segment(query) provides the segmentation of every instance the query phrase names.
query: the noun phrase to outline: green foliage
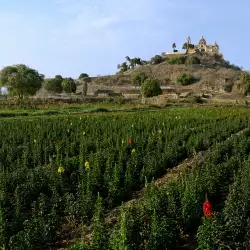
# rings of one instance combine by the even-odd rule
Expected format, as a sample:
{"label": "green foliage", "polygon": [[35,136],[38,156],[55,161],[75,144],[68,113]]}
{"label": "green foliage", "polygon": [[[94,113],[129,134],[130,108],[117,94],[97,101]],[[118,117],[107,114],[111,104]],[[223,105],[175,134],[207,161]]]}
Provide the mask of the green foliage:
{"label": "green foliage", "polygon": [[44,84],[44,88],[48,91],[56,93],[61,93],[63,89],[62,86],[63,79],[62,76],[58,75],[56,76],[54,76],[56,77],[51,79],[45,80]]}
{"label": "green foliage", "polygon": [[79,79],[83,79],[87,77],[88,77],[90,76],[86,73],[81,73],[78,78]]}
{"label": "green foliage", "polygon": [[[217,109],[204,107],[200,109],[182,107],[165,110],[136,112],[134,113],[62,116],[48,117],[33,117],[22,119],[0,119],[0,202],[1,206],[0,221],[0,233],[1,241],[7,249],[45,249],[48,244],[56,241],[56,236],[65,225],[60,224],[65,222],[77,228],[82,224],[92,225],[87,229],[92,229],[92,246],[103,247],[102,243],[110,244],[110,249],[175,249],[180,243],[180,232],[194,235],[202,222],[202,205],[204,201],[204,194],[208,193],[215,210],[222,213],[229,228],[222,227],[218,229],[222,239],[226,245],[231,237],[247,244],[247,238],[249,234],[248,223],[240,222],[240,214],[245,221],[249,221],[249,186],[247,182],[249,178],[248,161],[246,161],[250,152],[250,143],[249,132],[230,137],[244,128],[249,127],[249,111],[241,108],[225,108]],[[209,148],[208,153],[202,154],[201,163],[195,162],[195,168],[184,168],[179,177],[174,171],[170,181],[163,186],[150,185],[146,180],[156,179],[166,173],[166,171],[178,165],[188,157],[197,152]],[[108,227],[104,226],[104,214],[111,208],[133,197],[133,192],[146,186],[140,200],[129,203],[122,208],[117,227],[113,230],[113,219],[106,218],[111,222]],[[75,249],[91,249],[91,247],[83,243],[75,246]],[[213,236],[209,224],[203,231],[211,231],[210,240]],[[133,137],[133,145],[128,143],[129,137]],[[245,239],[238,236],[240,231]],[[238,225],[234,226],[233,218]]]}
{"label": "green foliage", "polygon": [[102,200],[99,193],[98,194],[98,195],[95,207],[95,213],[94,213],[92,225],[93,225],[92,242],[92,250],[106,250],[107,248],[107,243],[106,239],[107,235],[106,234],[106,230],[104,224],[104,216],[102,206]]}
{"label": "green foliage", "polygon": [[62,87],[64,92],[67,93],[75,93],[76,91],[76,86],[75,81],[71,78],[64,78],[64,80],[62,82]]}
{"label": "green foliage", "polygon": [[4,67],[1,71],[0,74],[0,85],[8,87],[8,92],[13,95],[17,95],[21,100],[24,96],[28,96],[36,94],[36,93],[41,87],[44,79],[43,75],[39,74],[38,71],[35,70],[25,65],[21,64],[17,65]]}
{"label": "green foliage", "polygon": [[196,56],[188,56],[185,63],[186,63],[186,65],[200,64],[200,59]]}
{"label": "green foliage", "polygon": [[177,82],[181,83],[184,87],[185,86],[191,84],[195,82],[195,79],[192,75],[184,73],[182,74],[177,78]]}
{"label": "green foliage", "polygon": [[134,85],[141,86],[144,81],[150,77],[144,72],[140,72],[132,74],[132,84]]}
{"label": "green foliage", "polygon": [[185,64],[186,58],[182,56],[177,56],[179,57],[174,57],[169,60],[168,59],[168,63],[172,65],[176,64],[180,65],[181,64]]}
{"label": "green foliage", "polygon": [[221,244],[221,239],[222,226],[219,221],[216,217],[209,217],[207,218],[205,217],[204,216],[202,225],[198,228],[197,238],[198,246],[197,250],[217,250],[222,248],[218,248]]}
{"label": "green foliage", "polygon": [[150,231],[150,233],[148,243],[148,249],[153,250],[170,249],[174,249],[176,245],[178,237],[178,231],[176,226],[171,218],[168,218],[164,216],[162,217],[158,216],[154,210],[151,220]]}
{"label": "green foliage", "polygon": [[121,70],[118,72],[122,73],[126,72],[129,68],[129,67],[126,62],[124,62],[120,65],[118,65],[118,69]]}
{"label": "green foliage", "polygon": [[250,75],[246,72],[242,72],[240,78],[240,79],[242,86],[243,84],[245,96],[246,95],[249,93],[250,93]]}
{"label": "green foliage", "polygon": [[150,63],[154,65],[161,63],[163,60],[162,56],[158,55],[155,55],[155,56],[151,58]]}
{"label": "green foliage", "polygon": [[162,90],[161,90],[159,82],[157,80],[148,78],[141,84],[140,90],[143,97],[151,97],[156,96],[162,94]]}

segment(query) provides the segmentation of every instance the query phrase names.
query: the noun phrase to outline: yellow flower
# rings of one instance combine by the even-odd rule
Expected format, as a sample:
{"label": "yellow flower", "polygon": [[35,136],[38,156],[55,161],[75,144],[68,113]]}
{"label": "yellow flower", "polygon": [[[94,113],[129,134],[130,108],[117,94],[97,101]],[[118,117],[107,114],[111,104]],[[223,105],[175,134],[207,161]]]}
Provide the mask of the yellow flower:
{"label": "yellow flower", "polygon": [[34,143],[37,143],[37,140],[34,140]]}
{"label": "yellow flower", "polygon": [[87,132],[83,131],[83,135],[87,134],[85,133]]}
{"label": "yellow flower", "polygon": [[85,168],[87,171],[90,167],[90,165],[88,161],[86,161],[85,164]]}
{"label": "yellow flower", "polygon": [[132,149],[132,153],[135,153],[137,151],[134,149]]}
{"label": "yellow flower", "polygon": [[64,173],[65,169],[64,171],[64,168],[60,166],[58,169],[58,173]]}

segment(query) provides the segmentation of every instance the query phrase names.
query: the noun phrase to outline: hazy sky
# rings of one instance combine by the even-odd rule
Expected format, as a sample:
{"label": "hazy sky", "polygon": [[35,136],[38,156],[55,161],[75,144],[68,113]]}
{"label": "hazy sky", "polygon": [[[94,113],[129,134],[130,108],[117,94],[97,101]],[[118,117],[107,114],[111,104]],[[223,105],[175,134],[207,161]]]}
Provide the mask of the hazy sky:
{"label": "hazy sky", "polygon": [[64,77],[78,77],[81,72],[85,72],[93,76],[97,75],[114,74],[117,70],[117,65],[125,60],[125,56],[140,57],[146,60],[161,52],[172,51],[171,44],[175,42],[180,49],[189,34],[193,43],[197,43],[203,34],[208,43],[218,43],[225,59],[248,70],[250,69],[250,56],[248,43],[250,39],[249,27],[250,21],[249,13],[250,7],[250,0],[244,0],[237,1],[231,0],[212,0],[208,1],[188,0],[89,0],[0,0],[0,68],[7,65],[24,63],[49,77],[60,74]]}

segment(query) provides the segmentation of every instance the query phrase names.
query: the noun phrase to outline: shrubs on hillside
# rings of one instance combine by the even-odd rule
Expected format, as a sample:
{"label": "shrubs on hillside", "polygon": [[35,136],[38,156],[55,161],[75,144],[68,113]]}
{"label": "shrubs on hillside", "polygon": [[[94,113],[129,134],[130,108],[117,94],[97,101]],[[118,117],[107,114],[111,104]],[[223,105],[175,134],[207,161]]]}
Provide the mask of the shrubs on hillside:
{"label": "shrubs on hillside", "polygon": [[140,72],[132,74],[132,84],[134,85],[141,86],[144,81],[149,78],[147,74],[144,72]]}
{"label": "shrubs on hillside", "polygon": [[196,79],[191,75],[189,74],[184,73],[182,74],[177,78],[177,82],[181,83],[183,86],[188,85],[195,82]]}
{"label": "shrubs on hillside", "polygon": [[179,56],[181,57],[176,57],[172,58],[167,62],[172,65],[177,64],[185,64],[186,58],[183,56]]}
{"label": "shrubs on hillside", "polygon": [[156,96],[162,94],[162,89],[160,87],[159,81],[155,79],[147,78],[142,84],[140,89],[142,97],[151,97]]}
{"label": "shrubs on hillside", "polygon": [[62,83],[62,87],[64,92],[67,93],[75,93],[76,91],[76,86],[75,82],[72,78],[68,77],[70,78],[65,78]]}
{"label": "shrubs on hillside", "polygon": [[56,78],[49,79],[45,81],[44,86],[44,87],[47,91],[57,93],[61,93],[63,91],[62,86],[63,79],[62,76],[58,75],[56,76],[54,77]]}
{"label": "shrubs on hillside", "polygon": [[201,63],[200,59],[196,56],[191,56],[187,57],[185,64],[186,62],[186,65],[200,64]]}
{"label": "shrubs on hillside", "polygon": [[250,76],[247,72],[243,72],[241,75],[240,79],[242,84],[244,87],[244,94],[246,95],[250,93]]}
{"label": "shrubs on hillside", "polygon": [[64,78],[60,75],[56,75],[54,78],[48,79],[46,80],[44,84],[44,88],[48,91],[54,93],[59,93],[63,92],[68,93],[75,93],[76,91],[76,85],[75,81],[71,78]]}
{"label": "shrubs on hillside", "polygon": [[154,65],[161,63],[163,60],[162,56],[158,55],[155,55],[155,56],[151,58],[150,63]]}

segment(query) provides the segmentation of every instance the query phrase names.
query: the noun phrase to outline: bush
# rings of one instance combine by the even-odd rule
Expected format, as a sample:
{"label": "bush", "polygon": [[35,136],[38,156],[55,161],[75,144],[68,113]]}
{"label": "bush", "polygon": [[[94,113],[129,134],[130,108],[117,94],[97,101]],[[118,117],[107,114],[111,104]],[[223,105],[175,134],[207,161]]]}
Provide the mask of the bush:
{"label": "bush", "polygon": [[134,73],[132,76],[132,84],[135,85],[141,86],[144,81],[149,78],[147,74],[144,72],[140,72],[138,73]]}
{"label": "bush", "polygon": [[200,64],[200,59],[196,56],[190,56],[188,57],[187,57],[186,61],[186,65]]}
{"label": "bush", "polygon": [[152,57],[150,62],[152,63],[150,64],[154,64],[153,65],[161,63],[163,60],[162,56],[158,55],[154,55],[156,56]]}
{"label": "bush", "polygon": [[186,58],[184,57],[176,57],[172,58],[167,62],[172,65],[177,64],[185,64]]}
{"label": "bush", "polygon": [[240,80],[244,88],[244,93],[246,96],[249,92],[250,94],[250,76],[247,72],[243,72],[241,75]]}
{"label": "bush", "polygon": [[54,78],[46,80],[44,84],[44,88],[48,91],[56,93],[61,93],[63,89],[62,86],[63,78],[61,76],[57,76]]}
{"label": "bush", "polygon": [[207,249],[208,250],[215,250],[219,249],[220,243],[220,237],[222,230],[222,226],[219,221],[215,218],[213,217],[209,218],[203,217],[203,224],[199,227],[197,235],[198,248],[196,249],[201,250]]}
{"label": "bush", "polygon": [[71,78],[65,78],[62,83],[62,87],[64,92],[67,93],[75,93],[76,91],[76,86],[75,81]]}
{"label": "bush", "polygon": [[190,84],[194,82],[195,80],[195,78],[189,74],[184,73],[177,78],[177,82],[181,83],[183,86],[189,85]]}
{"label": "bush", "polygon": [[148,79],[145,80],[141,86],[141,88],[140,90],[143,97],[151,97],[156,96],[162,94],[162,90],[161,90],[159,82],[157,80],[148,78]]}

